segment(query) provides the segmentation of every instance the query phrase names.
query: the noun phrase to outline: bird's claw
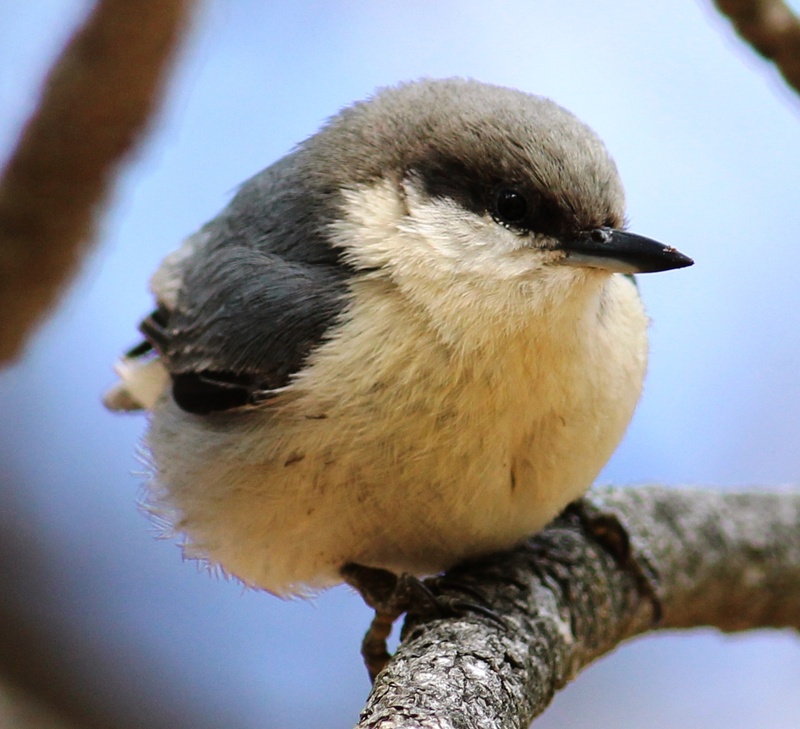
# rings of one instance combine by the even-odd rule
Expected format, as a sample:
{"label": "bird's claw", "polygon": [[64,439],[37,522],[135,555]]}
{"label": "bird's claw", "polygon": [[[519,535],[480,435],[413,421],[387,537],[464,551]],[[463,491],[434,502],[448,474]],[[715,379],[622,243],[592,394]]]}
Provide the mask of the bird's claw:
{"label": "bird's claw", "polygon": [[490,607],[481,593],[473,587],[464,583],[448,579],[445,586],[470,595],[471,600],[461,599],[439,591],[440,584],[444,588],[442,578],[435,577],[424,581],[407,573],[398,575],[386,570],[348,563],[340,570],[345,582],[358,591],[366,603],[375,610],[375,615],[362,641],[361,653],[372,682],[391,658],[387,648],[387,641],[394,623],[404,612],[421,622],[450,617],[460,617],[469,614],[477,614],[491,620],[505,629],[507,625],[503,618]]}

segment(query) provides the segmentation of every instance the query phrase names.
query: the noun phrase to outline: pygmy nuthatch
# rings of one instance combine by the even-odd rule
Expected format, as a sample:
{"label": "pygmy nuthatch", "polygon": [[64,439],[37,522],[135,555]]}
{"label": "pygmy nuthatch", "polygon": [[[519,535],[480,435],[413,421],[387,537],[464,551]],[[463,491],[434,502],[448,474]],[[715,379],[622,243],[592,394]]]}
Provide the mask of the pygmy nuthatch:
{"label": "pygmy nuthatch", "polygon": [[619,442],[640,396],[647,358],[647,319],[631,274],[687,267],[692,261],[672,248],[624,230],[623,190],[614,164],[597,135],[569,113],[544,98],[472,81],[454,79],[403,84],[345,109],[295,150],[244,184],[226,209],[164,260],[151,282],[158,308],[140,324],[145,340],[117,365],[122,382],[105,397],[109,408],[152,410],[146,444],[152,466],[148,505],[186,539],[187,554],[207,560],[247,583],[281,595],[307,593],[342,581],[341,568],[349,563],[416,575],[434,574],[463,559],[510,547],[541,528],[588,488]]}

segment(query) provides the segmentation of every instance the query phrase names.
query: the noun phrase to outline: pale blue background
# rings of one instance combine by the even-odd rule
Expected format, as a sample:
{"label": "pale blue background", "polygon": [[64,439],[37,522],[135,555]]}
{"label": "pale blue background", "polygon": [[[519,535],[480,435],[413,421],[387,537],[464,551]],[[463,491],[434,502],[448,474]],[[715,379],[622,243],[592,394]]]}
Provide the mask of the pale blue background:
{"label": "pale blue background", "polygon": [[[22,361],[0,378],[0,527],[11,541],[0,561],[0,602],[42,627],[58,656],[53,676],[88,673],[88,693],[100,712],[122,710],[134,727],[348,727],[354,723],[369,687],[356,649],[369,612],[341,587],[310,603],[285,603],[209,576],[181,558],[176,545],[155,539],[150,523],[136,508],[135,446],[145,419],[109,415],[98,403],[116,353],[136,341],[135,324],[150,304],[145,283],[161,257],[224,205],[236,185],[314,131],[327,115],[378,86],[421,76],[465,75],[550,96],[592,125],[612,149],[628,190],[631,229],[674,245],[697,259],[694,269],[639,279],[652,319],[652,360],[645,395],[627,438],[602,476],[612,482],[700,483],[721,486],[800,483],[800,315],[797,259],[800,246],[800,104],[769,69],[744,49],[706,3],[689,0],[566,2],[265,2],[230,0],[203,6],[152,132],[122,177],[103,223],[100,245],[54,315],[32,341]],[[536,726],[710,729],[800,726],[800,641],[784,633],[723,638],[708,631],[636,641],[583,673]],[[87,6],[82,0],[2,1],[0,5],[0,153],[7,154],[45,68]]]}

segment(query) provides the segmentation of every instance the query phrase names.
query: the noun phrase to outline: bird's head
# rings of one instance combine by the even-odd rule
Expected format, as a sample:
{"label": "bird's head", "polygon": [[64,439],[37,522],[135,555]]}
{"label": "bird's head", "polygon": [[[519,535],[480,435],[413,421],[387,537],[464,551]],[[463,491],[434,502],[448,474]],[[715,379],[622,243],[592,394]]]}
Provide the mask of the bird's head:
{"label": "bird's head", "polygon": [[613,273],[645,273],[689,266],[692,260],[670,247],[624,230],[624,194],[616,167],[598,136],[574,116],[548,99],[470,80],[450,79],[438,81],[425,80],[383,90],[370,100],[345,109],[304,145],[300,152],[313,164],[315,188],[335,193],[337,211],[328,227],[334,243],[353,267],[390,280],[410,295],[425,298],[470,296],[471,291],[483,306],[496,296],[515,310],[528,301],[533,309],[583,289],[582,284],[599,285]]}

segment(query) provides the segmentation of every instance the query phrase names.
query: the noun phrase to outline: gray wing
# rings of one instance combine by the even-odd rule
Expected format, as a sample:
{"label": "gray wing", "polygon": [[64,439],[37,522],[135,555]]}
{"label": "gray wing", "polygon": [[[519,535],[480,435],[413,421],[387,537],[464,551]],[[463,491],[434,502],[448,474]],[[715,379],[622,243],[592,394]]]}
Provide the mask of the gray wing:
{"label": "gray wing", "polygon": [[139,326],[151,346],[157,350],[171,378],[174,400],[185,411],[200,414],[257,404],[267,398],[269,392],[288,384],[344,308],[349,269],[338,260],[338,252],[331,247],[322,232],[327,200],[314,204],[315,196],[298,183],[296,160],[291,155],[244,184],[226,211],[192,238],[202,241],[166,264],[168,284],[159,288],[170,289],[168,296],[157,290],[161,306]]}
{"label": "gray wing", "polygon": [[326,331],[341,311],[345,290],[343,274],[339,267],[291,262],[274,255],[238,246],[217,249],[186,272],[175,309],[160,308],[142,322],[141,331],[158,352],[172,379],[173,398],[182,409],[199,414],[257,404],[272,391],[288,384],[292,375],[301,368],[312,349],[321,342]]}

